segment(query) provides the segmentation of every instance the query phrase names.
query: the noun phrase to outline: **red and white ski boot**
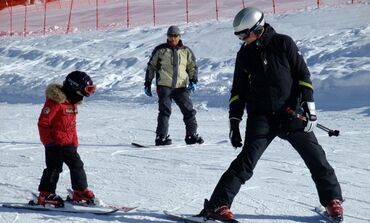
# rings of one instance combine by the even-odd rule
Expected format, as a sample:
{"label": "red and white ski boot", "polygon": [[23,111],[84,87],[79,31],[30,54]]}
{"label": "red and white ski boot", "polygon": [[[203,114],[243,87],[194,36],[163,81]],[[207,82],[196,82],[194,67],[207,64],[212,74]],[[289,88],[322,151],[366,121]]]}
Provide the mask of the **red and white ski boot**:
{"label": "red and white ski boot", "polygon": [[89,205],[95,205],[95,197],[94,192],[86,188],[85,189],[80,191],[81,190],[73,190],[73,191],[67,198],[68,201],[72,201],[78,203],[85,203]]}
{"label": "red and white ski boot", "polygon": [[30,204],[33,205],[40,205],[44,206],[48,205],[52,205],[56,207],[64,207],[64,200],[59,196],[54,193],[46,191],[40,191],[39,195],[36,202],[34,201],[30,201]]}

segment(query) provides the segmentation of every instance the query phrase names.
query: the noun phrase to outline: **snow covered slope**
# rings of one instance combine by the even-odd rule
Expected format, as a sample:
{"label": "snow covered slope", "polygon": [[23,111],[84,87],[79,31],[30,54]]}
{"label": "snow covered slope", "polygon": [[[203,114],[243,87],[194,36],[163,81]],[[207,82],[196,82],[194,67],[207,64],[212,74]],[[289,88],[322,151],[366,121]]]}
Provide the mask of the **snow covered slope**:
{"label": "snow covered slope", "polygon": [[[169,210],[185,213],[196,213],[201,210],[204,198],[208,198],[221,175],[240,151],[232,148],[228,141],[228,117],[227,104],[234,66],[235,56],[240,44],[233,34],[231,20],[227,21],[198,23],[180,27],[184,30],[183,41],[192,48],[198,59],[200,81],[199,88],[192,97],[198,112],[199,132],[205,139],[206,144],[199,146],[184,146],[184,127],[180,112],[175,105],[170,123],[170,133],[175,145],[168,147],[146,148],[134,148],[129,145],[133,141],[150,144],[154,142],[157,111],[156,97],[148,99],[143,92],[144,71],[151,52],[156,45],[165,41],[166,26],[156,27],[144,27],[104,32],[91,32],[68,35],[24,38],[0,38],[0,202],[22,202],[31,197],[29,192],[36,191],[44,165],[44,154],[37,130],[37,120],[44,98],[45,85],[54,82],[61,82],[67,73],[76,69],[87,71],[93,78],[98,86],[98,92],[81,106],[78,118],[78,126],[80,141],[79,153],[84,161],[90,188],[108,204],[140,206],[132,213],[103,216],[22,211],[0,208],[0,222],[103,222],[152,223],[171,222],[162,215],[162,210]],[[370,222],[370,158],[369,149],[370,101],[370,4],[359,4],[273,16],[268,14],[267,21],[279,32],[291,35],[297,42],[310,68],[314,82],[319,122],[331,128],[340,129],[341,135],[337,138],[330,137],[319,129],[315,130],[320,143],[324,147],[329,161],[335,169],[346,200],[344,204],[347,222],[356,223]],[[254,177],[244,185],[235,200],[232,209],[243,222],[305,222],[320,222],[320,217],[311,210],[319,204],[317,194],[309,172],[297,153],[284,140],[276,139],[263,156],[256,168]],[[66,166],[61,175],[57,190],[60,195],[67,196],[66,188],[70,187],[69,171]]]}

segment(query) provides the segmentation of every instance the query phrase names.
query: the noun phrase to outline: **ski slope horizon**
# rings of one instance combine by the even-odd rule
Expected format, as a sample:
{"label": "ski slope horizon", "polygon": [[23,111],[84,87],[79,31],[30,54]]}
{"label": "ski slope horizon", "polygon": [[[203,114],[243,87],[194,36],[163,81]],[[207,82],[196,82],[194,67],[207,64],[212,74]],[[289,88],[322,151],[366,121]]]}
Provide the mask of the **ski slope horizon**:
{"label": "ski slope horizon", "polygon": [[[2,156],[0,178],[0,202],[26,202],[37,189],[44,165],[44,154],[37,130],[37,119],[41,110],[46,86],[51,83],[61,83],[66,74],[74,70],[82,70],[91,75],[98,88],[97,94],[87,99],[80,107],[78,118],[79,152],[84,162],[90,188],[106,203],[116,205],[139,206],[133,213],[120,213],[110,216],[12,210],[0,207],[0,222],[102,222],[151,223],[174,222],[163,215],[161,210],[168,210],[180,213],[195,214],[201,210],[204,198],[209,198],[219,178],[240,151],[232,148],[228,140],[228,101],[236,55],[241,43],[233,34],[231,19],[226,21],[179,24],[183,32],[182,39],[196,54],[199,70],[199,80],[198,89],[192,96],[197,112],[199,132],[205,140],[205,145],[186,146],[184,142],[184,126],[181,113],[174,103],[170,124],[170,134],[175,145],[167,147],[145,148],[134,148],[129,144],[134,141],[146,144],[154,144],[157,110],[157,96],[150,98],[144,95],[143,88],[145,68],[154,47],[165,41],[167,26],[149,27],[149,26],[100,32],[88,32],[54,36],[0,38],[0,152]],[[335,169],[343,191],[346,222],[355,223],[370,222],[370,156],[368,152],[370,115],[370,4],[360,4],[308,10],[277,15],[267,14],[267,22],[273,26],[277,32],[290,35],[297,43],[310,69],[315,89],[315,98],[319,123],[342,132],[339,137],[330,137],[320,129],[315,130],[319,142],[323,147],[330,163]],[[259,161],[252,179],[244,184],[231,209],[242,222],[264,223],[269,222],[320,222],[321,218],[311,210],[320,203],[309,172],[301,158],[286,141],[276,138]],[[58,184],[57,192],[62,196],[67,196],[66,189],[70,187],[69,170],[65,165]]]}

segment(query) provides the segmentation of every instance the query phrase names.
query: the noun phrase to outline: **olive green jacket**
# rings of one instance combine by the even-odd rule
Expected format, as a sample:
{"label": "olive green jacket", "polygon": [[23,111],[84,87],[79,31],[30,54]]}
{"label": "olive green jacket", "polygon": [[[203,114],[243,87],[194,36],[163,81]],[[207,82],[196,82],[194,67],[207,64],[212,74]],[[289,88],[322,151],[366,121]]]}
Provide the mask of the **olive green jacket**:
{"label": "olive green jacket", "polygon": [[172,88],[178,88],[187,87],[189,79],[197,84],[197,69],[196,60],[194,55],[190,48],[183,45],[181,39],[178,46],[174,48],[167,43],[162,44],[156,47],[153,51],[146,70],[145,81],[147,83],[151,83],[155,74],[156,80],[156,86],[164,86]]}

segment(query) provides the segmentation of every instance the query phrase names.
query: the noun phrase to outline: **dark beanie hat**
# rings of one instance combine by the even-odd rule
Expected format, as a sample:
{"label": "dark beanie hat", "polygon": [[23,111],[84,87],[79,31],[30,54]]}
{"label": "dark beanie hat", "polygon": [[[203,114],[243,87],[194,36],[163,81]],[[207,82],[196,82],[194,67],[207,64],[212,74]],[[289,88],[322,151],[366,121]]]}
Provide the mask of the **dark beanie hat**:
{"label": "dark beanie hat", "polygon": [[180,30],[178,26],[170,26],[167,31],[167,35],[178,35],[182,34],[180,32]]}

